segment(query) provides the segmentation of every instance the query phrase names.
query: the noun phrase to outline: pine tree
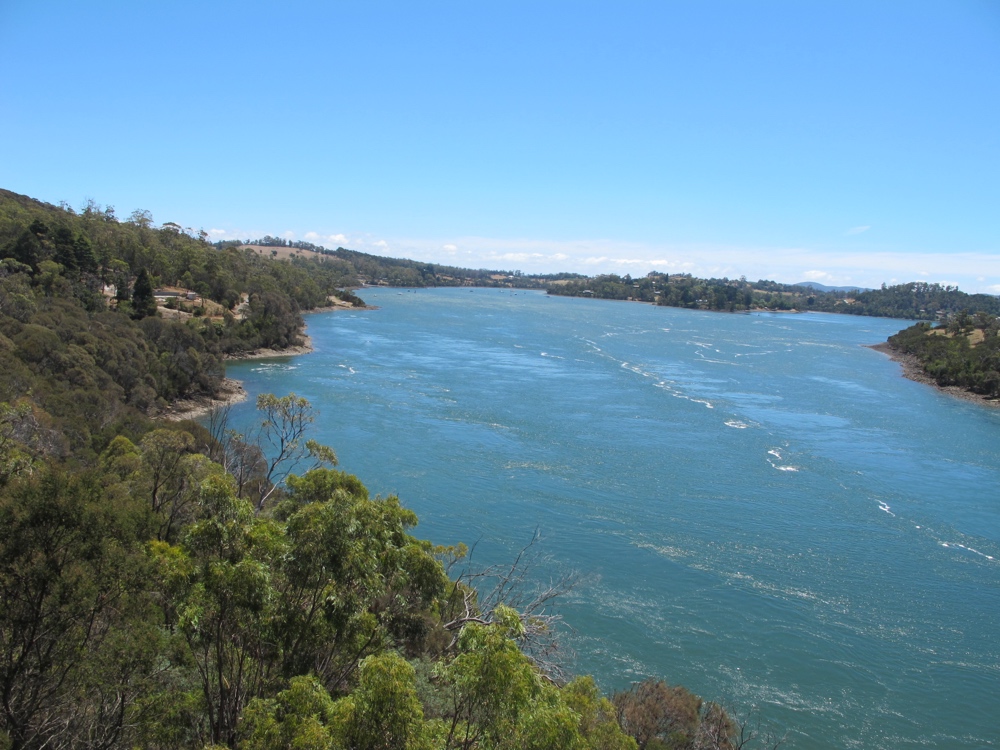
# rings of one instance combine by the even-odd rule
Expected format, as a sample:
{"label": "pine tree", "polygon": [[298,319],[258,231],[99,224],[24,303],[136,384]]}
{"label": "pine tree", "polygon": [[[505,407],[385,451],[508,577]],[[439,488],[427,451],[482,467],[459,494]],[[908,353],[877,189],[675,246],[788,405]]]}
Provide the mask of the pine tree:
{"label": "pine tree", "polygon": [[139,319],[156,314],[156,303],[151,282],[145,269],[141,269],[134,284],[132,294],[132,317]]}
{"label": "pine tree", "polygon": [[81,234],[75,240],[73,244],[73,251],[78,266],[81,271],[92,273],[96,273],[98,269],[98,263],[91,244],[89,240],[86,236]]}
{"label": "pine tree", "polygon": [[65,227],[60,227],[54,232],[53,239],[55,247],[54,260],[63,266],[66,272],[70,272],[78,270],[78,265],[74,245],[74,240],[71,231]]}

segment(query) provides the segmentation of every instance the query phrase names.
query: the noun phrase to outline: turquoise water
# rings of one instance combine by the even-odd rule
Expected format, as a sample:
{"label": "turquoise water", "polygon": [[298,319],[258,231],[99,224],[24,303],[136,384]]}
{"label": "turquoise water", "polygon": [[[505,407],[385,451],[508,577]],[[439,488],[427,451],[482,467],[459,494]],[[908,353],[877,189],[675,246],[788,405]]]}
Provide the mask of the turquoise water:
{"label": "turquoise water", "polygon": [[[421,517],[417,533],[438,543],[475,542],[482,561],[507,560],[539,530],[549,563],[542,577],[575,568],[588,580],[561,607],[579,671],[593,673],[608,691],[650,675],[665,677],[743,713],[753,710],[802,748],[975,748],[1000,746],[1000,411],[962,402],[900,377],[898,365],[868,348],[908,324],[902,321],[827,315],[727,315],[615,302],[547,297],[542,293],[459,289],[407,291],[365,290],[364,298],[380,310],[313,315],[307,319],[316,350],[309,356],[231,364],[228,374],[245,381],[248,391],[303,394],[321,411],[313,436],[337,449],[342,468],[359,476],[374,493],[395,493]],[[248,420],[253,410],[245,403],[235,416]]]}

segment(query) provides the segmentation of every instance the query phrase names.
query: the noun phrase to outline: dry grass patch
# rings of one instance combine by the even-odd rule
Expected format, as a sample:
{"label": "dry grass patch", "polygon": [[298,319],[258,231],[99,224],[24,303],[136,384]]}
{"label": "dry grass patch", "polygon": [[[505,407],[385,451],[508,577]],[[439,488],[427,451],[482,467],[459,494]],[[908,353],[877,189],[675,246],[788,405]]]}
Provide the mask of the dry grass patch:
{"label": "dry grass patch", "polygon": [[[985,332],[981,329],[972,329],[970,333],[964,334],[969,341],[970,345],[974,347],[981,343],[985,337]],[[954,334],[948,332],[945,327],[931,329],[927,331],[927,335],[944,336],[950,338],[954,338]]]}

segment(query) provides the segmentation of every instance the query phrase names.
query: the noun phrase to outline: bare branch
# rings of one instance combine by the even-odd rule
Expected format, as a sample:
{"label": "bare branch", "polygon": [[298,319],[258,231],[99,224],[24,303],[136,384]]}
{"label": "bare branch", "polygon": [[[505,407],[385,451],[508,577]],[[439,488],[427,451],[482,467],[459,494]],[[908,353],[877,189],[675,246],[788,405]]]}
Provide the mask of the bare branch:
{"label": "bare branch", "polygon": [[546,582],[537,575],[537,570],[554,565],[552,560],[540,553],[541,534],[536,530],[531,541],[520,550],[510,564],[489,566],[479,569],[473,566],[472,559],[475,545],[469,555],[464,569],[456,579],[456,597],[453,614],[444,628],[455,633],[451,646],[457,642],[458,632],[465,623],[491,624],[498,606],[502,605],[518,611],[524,633],[519,640],[520,648],[546,676],[556,682],[564,681],[567,675],[565,664],[572,656],[558,638],[562,617],[550,610],[555,600],[569,593],[581,583],[581,577],[574,571],[564,572]]}

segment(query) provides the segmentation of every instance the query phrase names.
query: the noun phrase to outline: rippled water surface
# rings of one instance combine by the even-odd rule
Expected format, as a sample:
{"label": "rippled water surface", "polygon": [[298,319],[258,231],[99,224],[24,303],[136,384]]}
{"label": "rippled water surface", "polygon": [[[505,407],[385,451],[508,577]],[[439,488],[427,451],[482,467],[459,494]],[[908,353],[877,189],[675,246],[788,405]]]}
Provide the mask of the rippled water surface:
{"label": "rippled water surface", "polygon": [[[365,290],[364,298],[380,310],[318,314],[307,319],[317,352],[309,356],[232,364],[229,371],[252,392],[296,393],[308,397],[321,413],[314,436],[337,449],[342,468],[359,476],[375,493],[397,493],[421,518],[418,534],[439,543],[476,542],[483,560],[506,560],[539,529],[552,566],[577,569],[590,579],[562,608],[577,655],[576,670],[595,674],[607,691],[649,675],[662,676],[744,713],[753,709],[803,748],[995,747],[1000,740],[1000,411],[958,401],[900,377],[898,365],[866,347],[909,324],[901,321],[828,315],[726,315],[593,300],[550,298],[541,293],[459,289],[407,291]],[[238,420],[251,417],[250,404],[237,408]]]}

